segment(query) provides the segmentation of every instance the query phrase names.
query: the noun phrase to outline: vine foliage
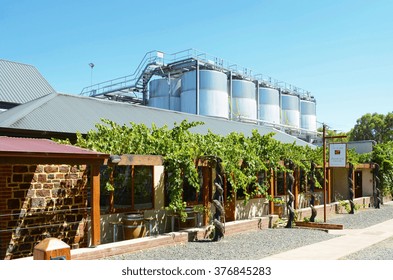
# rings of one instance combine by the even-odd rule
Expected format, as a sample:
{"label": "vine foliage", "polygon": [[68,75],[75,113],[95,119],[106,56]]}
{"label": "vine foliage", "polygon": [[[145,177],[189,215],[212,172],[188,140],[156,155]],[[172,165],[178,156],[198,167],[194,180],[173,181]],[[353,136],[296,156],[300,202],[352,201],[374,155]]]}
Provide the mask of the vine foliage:
{"label": "vine foliage", "polygon": [[[268,194],[268,184],[264,182],[258,182],[256,174],[261,171],[278,170],[287,171],[285,166],[279,163],[290,158],[295,165],[309,172],[311,160],[320,166],[322,157],[322,149],[282,143],[274,139],[274,133],[263,135],[254,130],[251,136],[246,136],[241,133],[233,132],[225,136],[220,136],[209,131],[205,134],[192,133],[192,129],[204,123],[202,122],[189,122],[185,120],[180,123],[175,123],[171,129],[167,126],[159,127],[153,124],[150,128],[143,124],[138,124],[131,122],[127,125],[120,125],[108,119],[102,119],[100,123],[96,124],[96,129],[89,131],[85,137],[78,132],[76,145],[85,148],[100,152],[116,155],[126,154],[159,155],[163,157],[166,171],[168,175],[168,182],[170,197],[169,209],[184,215],[185,203],[182,198],[184,179],[198,191],[200,186],[196,164],[196,160],[201,157],[208,156],[219,157],[222,161],[222,165],[226,178],[230,183],[235,194],[237,190],[242,189],[246,195],[245,199],[246,203],[252,196],[262,194],[271,199]],[[253,192],[248,192],[249,186],[253,186]]]}

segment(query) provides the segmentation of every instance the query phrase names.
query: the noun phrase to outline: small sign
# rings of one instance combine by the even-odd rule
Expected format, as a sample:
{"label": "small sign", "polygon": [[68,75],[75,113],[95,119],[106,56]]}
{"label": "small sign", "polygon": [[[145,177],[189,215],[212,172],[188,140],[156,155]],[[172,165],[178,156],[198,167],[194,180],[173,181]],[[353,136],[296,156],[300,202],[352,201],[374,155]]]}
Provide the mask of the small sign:
{"label": "small sign", "polygon": [[347,145],[344,143],[331,143],[333,144],[329,144],[329,167],[346,167],[346,155]]}

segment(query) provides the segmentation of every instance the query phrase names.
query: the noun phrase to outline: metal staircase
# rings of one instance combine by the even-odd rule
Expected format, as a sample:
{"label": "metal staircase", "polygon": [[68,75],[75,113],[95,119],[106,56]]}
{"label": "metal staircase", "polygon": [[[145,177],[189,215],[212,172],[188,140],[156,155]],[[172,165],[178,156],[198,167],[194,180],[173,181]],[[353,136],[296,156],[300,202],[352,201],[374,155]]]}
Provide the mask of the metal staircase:
{"label": "metal staircase", "polygon": [[163,53],[158,51],[151,51],[146,54],[133,74],[113,79],[83,88],[80,95],[93,97],[110,99],[120,101],[126,101],[136,103],[142,103],[147,92],[147,84],[157,69],[163,65]]}

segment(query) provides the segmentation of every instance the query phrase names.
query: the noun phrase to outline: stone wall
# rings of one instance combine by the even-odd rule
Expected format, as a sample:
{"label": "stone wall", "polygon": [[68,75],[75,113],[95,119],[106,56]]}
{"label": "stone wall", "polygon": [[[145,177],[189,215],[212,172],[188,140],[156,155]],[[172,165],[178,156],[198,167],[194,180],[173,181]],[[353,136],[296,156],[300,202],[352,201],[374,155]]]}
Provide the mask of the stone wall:
{"label": "stone wall", "polygon": [[32,255],[34,247],[42,240],[47,237],[57,237],[74,248],[86,246],[86,228],[88,196],[88,170],[85,165],[72,166],[68,165],[36,165],[16,164],[14,165],[0,165],[0,259],[13,259]]}

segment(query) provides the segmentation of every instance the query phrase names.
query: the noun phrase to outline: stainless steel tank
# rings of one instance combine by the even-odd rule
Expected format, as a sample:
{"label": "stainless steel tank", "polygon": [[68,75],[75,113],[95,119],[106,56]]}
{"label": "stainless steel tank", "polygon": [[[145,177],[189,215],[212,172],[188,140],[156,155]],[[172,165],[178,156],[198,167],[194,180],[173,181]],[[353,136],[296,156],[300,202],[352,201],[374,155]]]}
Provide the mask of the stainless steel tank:
{"label": "stainless steel tank", "polygon": [[273,88],[260,87],[258,91],[258,119],[267,122],[276,124],[280,124],[280,95],[278,90]]}
{"label": "stainless steel tank", "polygon": [[301,128],[304,129],[308,130],[312,132],[316,132],[317,131],[317,127],[316,106],[316,100],[312,97],[307,97],[302,97],[300,100],[300,106],[301,124]]}
{"label": "stainless steel tank", "polygon": [[158,108],[171,110],[180,111],[180,93],[181,79],[166,79],[156,79],[149,82],[149,97],[148,106]]}
{"label": "stainless steel tank", "polygon": [[171,91],[170,100],[170,110],[179,111],[180,111],[181,101],[180,102],[181,86],[181,79],[179,78],[177,79],[170,79],[170,87]]}
{"label": "stainless steel tank", "polygon": [[242,117],[255,120],[257,119],[257,111],[256,92],[256,88],[254,83],[250,81],[244,80],[240,80],[232,79],[232,99],[230,107],[233,118]]}
{"label": "stainless steel tank", "polygon": [[[199,114],[201,115],[228,118],[229,112],[228,90],[227,77],[225,73],[211,70],[199,70]],[[180,94],[181,111],[184,112],[195,114],[197,113],[196,105],[196,71],[191,71],[183,74],[181,78],[181,96]]]}
{"label": "stainless steel tank", "polygon": [[300,128],[300,100],[298,95],[290,93],[281,93],[281,124],[287,125],[296,128]]}

